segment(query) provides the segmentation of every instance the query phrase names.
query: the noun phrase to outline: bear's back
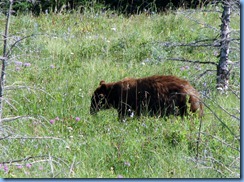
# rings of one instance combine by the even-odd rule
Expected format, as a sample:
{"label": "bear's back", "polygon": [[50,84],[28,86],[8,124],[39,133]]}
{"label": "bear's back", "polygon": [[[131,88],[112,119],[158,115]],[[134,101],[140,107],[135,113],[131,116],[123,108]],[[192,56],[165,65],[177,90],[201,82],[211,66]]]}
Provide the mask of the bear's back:
{"label": "bear's back", "polygon": [[174,76],[173,76],[156,75],[152,76],[139,79],[137,79],[137,83],[139,87],[150,88],[156,90],[157,90],[160,92],[180,91],[183,91],[184,87],[189,86],[187,87],[191,86],[188,81],[184,80]]}

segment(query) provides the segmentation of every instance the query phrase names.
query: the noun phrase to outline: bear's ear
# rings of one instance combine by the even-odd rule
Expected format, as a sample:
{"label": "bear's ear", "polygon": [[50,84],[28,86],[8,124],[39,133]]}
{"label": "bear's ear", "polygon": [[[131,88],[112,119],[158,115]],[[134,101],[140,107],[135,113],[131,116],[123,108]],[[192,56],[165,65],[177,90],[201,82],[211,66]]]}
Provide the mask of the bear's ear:
{"label": "bear's ear", "polygon": [[107,89],[107,85],[106,85],[105,81],[101,80],[103,81],[100,81],[100,87],[101,91],[105,94]]}
{"label": "bear's ear", "polygon": [[102,85],[106,83],[104,82],[106,81],[102,80],[100,81],[100,85]]}

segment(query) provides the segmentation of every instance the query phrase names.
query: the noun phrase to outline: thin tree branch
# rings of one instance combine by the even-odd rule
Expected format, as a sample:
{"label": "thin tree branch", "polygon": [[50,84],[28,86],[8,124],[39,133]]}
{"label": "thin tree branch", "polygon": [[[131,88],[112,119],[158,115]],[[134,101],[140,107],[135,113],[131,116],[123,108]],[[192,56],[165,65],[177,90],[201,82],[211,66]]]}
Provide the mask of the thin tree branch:
{"label": "thin tree branch", "polygon": [[72,172],[73,173],[74,173],[74,169],[73,171],[75,162],[76,157],[74,156],[72,163],[70,167],[69,174],[69,178]]}
{"label": "thin tree branch", "polygon": [[[202,47],[210,47],[208,46],[215,47],[219,47],[220,44],[217,38],[210,38],[212,39],[207,39],[199,40],[188,43],[180,43],[164,42],[155,42],[161,46],[170,47],[183,46],[187,46]],[[213,42],[211,43],[207,44],[205,43],[201,43],[203,42]],[[216,41],[218,42],[215,42]],[[200,43],[202,44],[199,44]]]}
{"label": "thin tree branch", "polygon": [[[193,47],[220,47],[221,45],[221,40],[220,40],[216,38],[211,38],[213,39],[207,39],[199,40],[187,43],[180,43],[164,42],[155,42],[161,46],[168,47],[188,47],[186,46]],[[237,41],[238,44],[240,42],[240,38],[231,38],[233,39],[228,39],[228,41],[233,42]],[[209,43],[201,43],[203,42],[211,42]]]}
{"label": "thin tree branch", "polygon": [[225,165],[220,161],[212,157],[208,157],[211,159],[209,160],[213,160],[212,161],[217,163],[223,167],[228,171],[233,174],[234,172],[231,170]]}
{"label": "thin tree branch", "polygon": [[[5,74],[7,59],[8,58],[7,53],[8,37],[10,21],[11,13],[13,2],[13,0],[10,0],[9,10],[8,11],[6,23],[4,36],[3,49],[3,57],[6,59],[2,60],[2,65],[0,79],[0,122],[2,121],[3,105],[3,98],[4,92],[5,80],[6,82],[5,77],[6,76]],[[2,127],[1,125],[0,127]]]}
{"label": "thin tree branch", "polygon": [[13,48],[20,42],[31,37],[42,35],[54,36],[58,36],[56,34],[50,35],[52,34],[41,33],[39,34],[34,34],[28,35],[17,40],[11,45],[7,53],[6,54],[6,55],[8,58]]}
{"label": "thin tree branch", "polygon": [[14,42],[11,46],[6,55],[8,57],[10,54],[12,50],[16,45],[18,43],[25,39],[29,38],[36,35],[32,34],[27,36],[26,36]]}
{"label": "thin tree branch", "polygon": [[54,140],[59,140],[65,143],[66,144],[67,142],[61,138],[48,136],[40,137],[11,137],[10,136],[6,137],[0,138],[0,140],[7,140],[5,139],[9,140],[7,139],[15,140],[13,139],[26,140],[44,140],[42,139],[47,140],[51,140],[49,139]]}
{"label": "thin tree branch", "polygon": [[236,137],[235,133],[224,123],[212,109],[204,102],[202,102],[206,108],[208,108],[211,112],[220,122],[234,137]]}
{"label": "thin tree branch", "polygon": [[[69,167],[69,166],[66,161],[65,161],[60,158],[53,156],[50,155],[50,152],[49,155],[36,156],[32,156],[20,159],[5,161],[0,162],[2,164],[10,164],[22,162],[28,161],[32,159],[41,158],[47,158],[47,160],[45,161],[50,162],[50,159],[52,159],[52,161],[58,163],[60,162],[57,162],[54,160],[53,159],[55,159],[62,162],[63,163],[67,166],[68,169]],[[34,163],[36,162],[31,162]]]}
{"label": "thin tree branch", "polygon": [[222,140],[218,138],[217,137],[205,132],[200,132],[203,134],[211,137],[217,140],[227,146],[239,152],[240,152],[240,149],[234,147],[230,144],[229,144]]}
{"label": "thin tree branch", "polygon": [[52,177],[54,177],[54,170],[52,162],[52,157],[49,152],[49,162],[51,169]]}
{"label": "thin tree branch", "polygon": [[29,161],[27,160],[38,158],[42,158],[49,157],[45,155],[43,156],[32,156],[21,159],[12,160],[10,161],[6,161],[0,162],[2,164],[10,164],[18,162]]}
{"label": "thin tree branch", "polygon": [[200,117],[199,129],[198,133],[197,142],[197,149],[196,160],[198,160],[199,154],[199,147],[201,134],[202,122],[202,117]]}
{"label": "thin tree branch", "polygon": [[[214,101],[213,100],[211,101],[215,104],[226,113],[231,117],[239,121],[240,121],[240,118],[230,113],[224,108],[220,105]],[[210,98],[207,99],[212,100]]]}
{"label": "thin tree branch", "polygon": [[196,19],[196,17],[191,17],[186,14],[187,13],[182,12],[183,15],[190,20],[198,24],[203,26],[204,27],[210,28],[211,29],[215,31],[216,32],[220,31],[218,29],[218,28],[212,26],[208,24],[204,23],[199,20]]}
{"label": "thin tree branch", "polygon": [[14,116],[16,117],[4,118],[3,117],[2,122],[8,122],[13,121],[19,119],[35,119],[33,120],[37,119],[29,116]]}
{"label": "thin tree branch", "polygon": [[199,61],[189,60],[182,58],[169,58],[165,60],[169,60],[176,61],[187,62],[201,64],[211,64],[217,66],[218,64],[214,62],[208,61]]}
{"label": "thin tree branch", "polygon": [[199,79],[203,76],[209,72],[213,72],[218,70],[205,70],[204,72],[199,75],[197,79]]}
{"label": "thin tree branch", "polygon": [[53,99],[54,99],[54,97],[43,89],[39,88],[33,87],[22,85],[18,85],[14,86],[7,86],[6,85],[5,90],[10,90],[23,89],[27,89],[28,91],[31,90],[35,90],[40,91],[48,95],[49,96]]}
{"label": "thin tree branch", "polygon": [[[240,99],[240,91],[235,91],[233,88],[230,87],[228,88],[237,98]],[[241,88],[238,88],[238,90]],[[235,92],[238,92],[238,93]],[[238,94],[239,93],[239,94]]]}
{"label": "thin tree branch", "polygon": [[4,61],[8,58],[6,57],[4,57],[0,56],[0,60]]}

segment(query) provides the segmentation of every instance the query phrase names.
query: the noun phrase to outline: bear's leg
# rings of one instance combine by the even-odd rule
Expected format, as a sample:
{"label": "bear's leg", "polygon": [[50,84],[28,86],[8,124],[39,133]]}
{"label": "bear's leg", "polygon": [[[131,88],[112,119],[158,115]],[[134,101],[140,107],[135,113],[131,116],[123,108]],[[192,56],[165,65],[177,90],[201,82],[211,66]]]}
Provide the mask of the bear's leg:
{"label": "bear's leg", "polygon": [[118,117],[120,121],[123,121],[124,120],[126,115],[127,115],[127,111],[125,106],[124,108],[123,104],[120,108],[119,107],[117,111],[118,113]]}
{"label": "bear's leg", "polygon": [[122,105],[119,109],[117,109],[118,114],[118,118],[122,121],[125,121],[126,116],[131,117],[133,118],[135,114],[137,114],[135,110],[133,110],[130,106],[126,105]]}
{"label": "bear's leg", "polygon": [[185,94],[180,94],[179,96],[178,94],[177,102],[175,102],[177,107],[178,107],[179,111],[179,115],[181,116],[182,119],[184,116],[187,116],[187,104],[186,104],[188,96]]}
{"label": "bear's leg", "polygon": [[179,105],[179,110],[181,118],[184,118],[182,117],[187,116],[187,105],[185,104],[180,106]]}

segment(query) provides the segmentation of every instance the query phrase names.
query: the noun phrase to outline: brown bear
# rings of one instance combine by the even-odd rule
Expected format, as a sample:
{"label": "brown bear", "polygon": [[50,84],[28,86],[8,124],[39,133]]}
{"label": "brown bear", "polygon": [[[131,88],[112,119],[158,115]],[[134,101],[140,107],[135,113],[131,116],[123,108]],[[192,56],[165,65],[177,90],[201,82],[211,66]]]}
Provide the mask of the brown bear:
{"label": "brown bear", "polygon": [[190,104],[190,111],[194,113],[198,110],[201,117],[203,114],[203,108],[202,103],[200,99],[199,93],[192,87],[188,81],[179,78],[175,76],[154,75],[149,77],[136,79],[134,78],[126,78],[118,82],[106,83],[103,81],[100,82],[100,86],[95,90],[92,96],[91,101],[90,112],[92,115],[97,113],[99,110],[113,108],[117,109],[119,118],[123,120],[125,116],[130,116],[134,114],[139,117],[143,114],[143,115],[156,116],[160,116],[179,115],[182,117],[187,115],[187,99]]}

